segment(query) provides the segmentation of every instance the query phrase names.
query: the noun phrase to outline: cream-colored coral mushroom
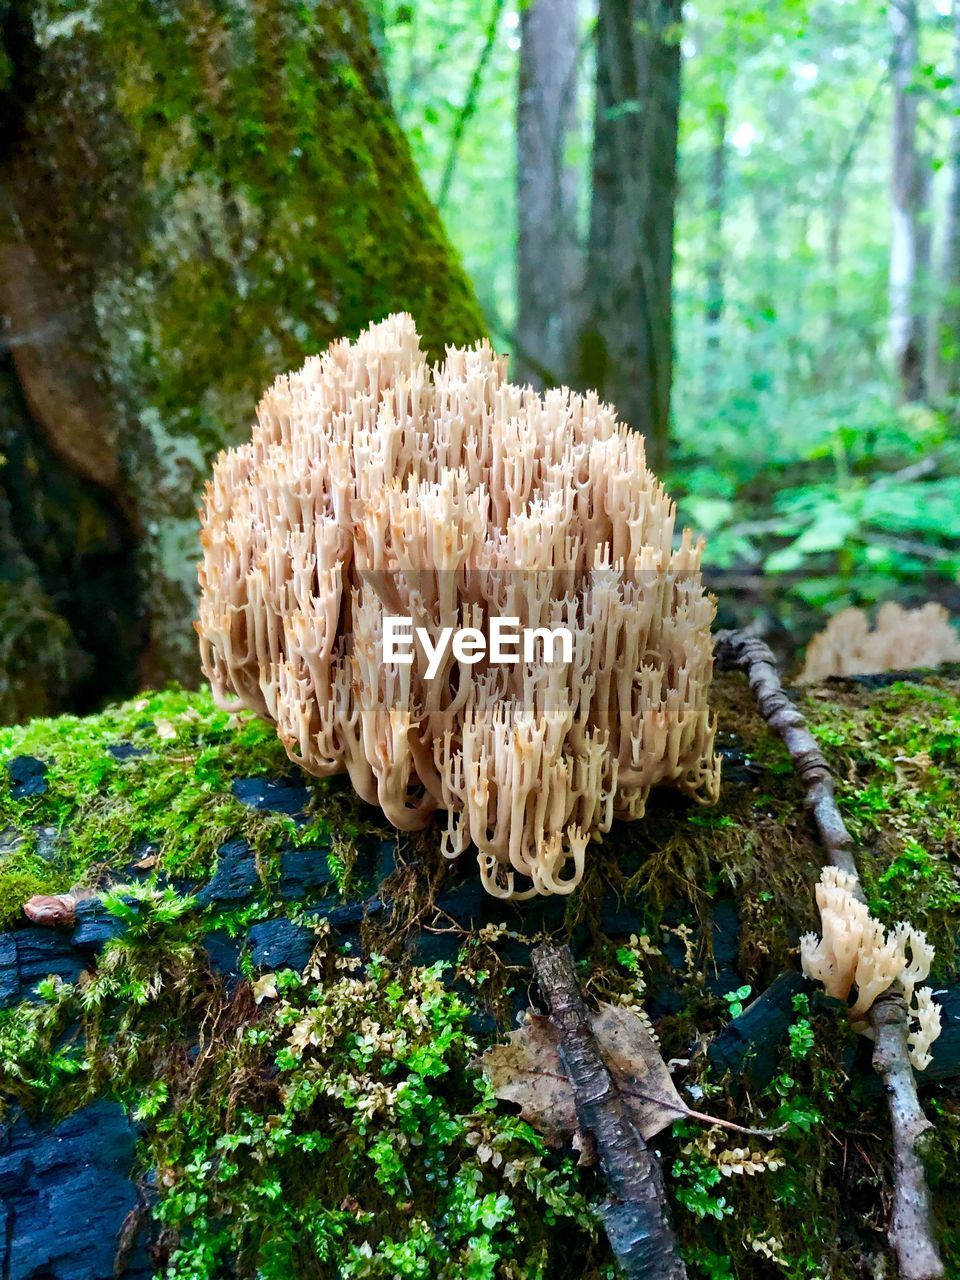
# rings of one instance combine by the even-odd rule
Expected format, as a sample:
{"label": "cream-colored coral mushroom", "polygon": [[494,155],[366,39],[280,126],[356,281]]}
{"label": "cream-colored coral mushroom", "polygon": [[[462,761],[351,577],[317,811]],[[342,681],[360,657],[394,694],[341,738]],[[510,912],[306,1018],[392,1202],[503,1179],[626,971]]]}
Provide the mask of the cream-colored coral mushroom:
{"label": "cream-colored coral mushroom", "polygon": [[857,882],[851,875],[832,867],[824,867],[815,893],[821,916],[822,939],[808,933],[801,938],[801,955],[804,971],[808,976],[821,981],[828,993],[836,999],[846,1001],[852,988],[864,929],[869,918],[866,906],[858,900],[853,891]]}
{"label": "cream-colored coral mushroom", "polygon": [[[356,791],[403,830],[421,829],[439,808],[449,813],[443,848],[451,858],[475,846],[485,888],[503,898],[569,892],[582,878],[589,842],[609,830],[613,817],[640,818],[651,786],[667,783],[706,803],[718,795],[719,767],[707,699],[712,671],[711,623],[714,609],[699,580],[701,545],[686,532],[674,548],[675,507],[645,464],[644,442],[596,397],[557,389],[541,394],[508,383],[505,364],[485,342],[470,350],[450,348],[444,363],[429,366],[410,316],[397,315],[307,361],[299,372],[279,378],[260,403],[251,442],[219,456],[204,498],[199,632],[202,666],[220,706],[250,709],[274,721],[290,757],[318,776],[347,772]],[[516,618],[519,630],[568,628],[573,640],[572,662],[472,663],[447,647],[430,680],[424,646],[416,645],[411,666],[383,660],[386,616],[409,618],[436,646],[445,627],[487,629],[493,618]]]}
{"label": "cream-colored coral mushroom", "polygon": [[907,1039],[911,1062],[915,1069],[922,1071],[928,1066],[932,1058],[929,1052],[930,1047],[941,1033],[941,1007],[933,1001],[931,988],[923,987],[916,992],[916,1001],[909,1011],[913,1024]]}
{"label": "cream-colored coral mushroom", "polygon": [[822,631],[811,639],[799,681],[805,683],[817,682],[831,676],[878,673],[922,667],[934,667],[947,662],[960,661],[960,636],[951,624],[949,613],[940,605],[931,601],[917,609],[905,609],[889,601],[878,612],[875,626],[871,631],[868,616],[859,608],[848,608],[837,613]]}
{"label": "cream-colored coral mushroom", "polygon": [[824,867],[815,892],[821,918],[821,938],[811,933],[801,937],[801,962],[805,975],[822,983],[829,995],[847,1002],[853,989],[857,993],[848,1013],[857,1030],[866,1029],[865,1017],[876,1000],[895,984],[902,993],[911,1019],[918,1023],[918,1030],[911,1033],[912,1061],[921,1070],[930,1060],[927,1050],[940,1031],[940,1012],[928,987],[915,992],[916,983],[927,978],[935,954],[924,933],[904,921],[888,932],[870,915],[866,904],[858,897],[856,878],[833,867]]}

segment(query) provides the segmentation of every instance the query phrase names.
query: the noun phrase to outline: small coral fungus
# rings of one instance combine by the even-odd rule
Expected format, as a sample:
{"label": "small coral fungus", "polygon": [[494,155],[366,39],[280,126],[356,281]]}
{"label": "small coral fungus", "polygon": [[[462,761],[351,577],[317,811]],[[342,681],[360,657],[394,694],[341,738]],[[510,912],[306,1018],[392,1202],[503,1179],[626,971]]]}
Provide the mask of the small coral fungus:
{"label": "small coral fungus", "polygon": [[930,602],[916,609],[905,609],[889,601],[878,610],[875,627],[871,630],[867,613],[857,608],[844,609],[834,616],[823,630],[812,638],[807,650],[804,668],[799,678],[801,682],[812,683],[834,676],[869,674],[923,667],[935,667],[944,663],[960,661],[960,636],[952,625],[947,611],[939,604]]}
{"label": "small coral fungus", "polygon": [[[347,771],[356,790],[403,830],[423,827],[436,809],[449,814],[444,849],[450,857],[475,846],[485,887],[501,898],[569,892],[581,881],[588,842],[619,818],[641,818],[650,787],[666,782],[705,802],[716,798],[719,776],[708,704],[713,606],[699,579],[701,548],[686,532],[674,548],[675,507],[645,464],[644,442],[595,396],[554,389],[543,395],[507,382],[505,364],[484,342],[470,350],[450,348],[444,363],[429,367],[410,316],[397,315],[307,361],[299,372],[279,379],[261,401],[251,442],[220,456],[205,495],[199,629],[202,664],[218,702],[272,718],[291,758],[319,777]],[[483,653],[449,645],[447,628],[489,631],[493,619],[507,619],[525,631],[565,629],[573,639],[571,659],[491,663]],[[404,663],[383,658],[386,617],[405,619],[412,635],[430,637],[431,663],[421,644]]]}
{"label": "small coral fungus", "polygon": [[928,976],[934,953],[924,933],[904,921],[887,933],[856,894],[857,880],[842,871],[825,866],[816,893],[821,919],[822,938],[810,933],[801,937],[801,957],[804,974],[821,982],[829,995],[846,1002],[855,987],[857,993],[849,1012],[858,1030],[874,1002],[893,986],[904,996],[912,1026],[909,1038],[910,1059],[915,1068],[922,1071],[932,1060],[928,1050],[941,1031],[941,1015],[928,986],[916,990],[916,984]]}

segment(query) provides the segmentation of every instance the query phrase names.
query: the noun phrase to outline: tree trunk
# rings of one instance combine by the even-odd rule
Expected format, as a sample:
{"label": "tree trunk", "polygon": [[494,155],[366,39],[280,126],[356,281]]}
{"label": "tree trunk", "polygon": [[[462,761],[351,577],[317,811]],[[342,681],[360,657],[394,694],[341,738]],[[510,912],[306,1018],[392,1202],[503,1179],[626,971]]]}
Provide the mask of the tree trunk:
{"label": "tree trunk", "polygon": [[921,254],[923,249],[922,206],[924,185],[917,145],[917,96],[912,91],[918,56],[918,28],[916,0],[897,0],[889,6],[892,41],[891,70],[894,92],[892,147],[891,202],[892,220],[889,285],[889,326],[891,347],[901,399],[907,402],[923,400],[926,392],[924,319],[919,295]]}
{"label": "tree trunk", "polygon": [[[100,674],[95,696],[126,692],[139,673],[122,670],[121,650],[132,652],[144,678],[197,680],[198,670],[192,626],[198,546],[195,506],[213,454],[247,434],[261,390],[307,355],[395,310],[411,310],[431,352],[481,335],[479,308],[420,183],[405,139],[393,116],[362,0],[320,0],[305,23],[296,0],[228,0],[214,7],[173,0],[138,8],[112,0],[94,0],[79,19],[71,0],[42,6],[15,0],[0,10],[0,59],[8,68],[0,110],[0,296],[21,419],[19,456],[43,459],[69,479],[69,518],[46,497],[44,473],[23,494],[17,477],[31,477],[30,466],[0,469],[9,542],[34,565],[34,596],[63,623],[62,666],[70,669],[75,651]],[[30,650],[5,636],[0,652],[0,719],[40,708],[16,706],[16,671],[31,666]],[[92,578],[99,546],[112,560],[116,625],[79,633],[71,618],[106,608]],[[91,555],[70,562],[68,527],[89,537]],[[59,548],[55,571],[27,549],[47,542]],[[77,705],[77,681],[68,669],[60,705]]]}
{"label": "tree trunk", "polygon": [[578,62],[578,0],[535,0],[522,10],[517,117],[517,270],[516,379],[540,387],[566,381],[577,291],[576,172],[566,161],[567,142],[575,123]]}
{"label": "tree trunk", "polygon": [[584,320],[579,334],[578,371],[581,384],[594,387],[616,405],[623,419],[647,437],[649,459],[655,468],[663,469],[667,454],[672,366],[672,270],[680,75],[680,0],[600,0],[597,31],[597,78],[592,197]]}
{"label": "tree trunk", "polygon": [[837,346],[843,330],[839,284],[842,239],[847,209],[847,185],[861,147],[873,126],[887,76],[886,71],[876,84],[841,156],[835,172],[826,206],[827,232],[828,288],[826,314],[826,344],[821,358],[820,377],[821,385],[828,385],[836,364]]}
{"label": "tree trunk", "polygon": [[960,0],[953,0],[954,43],[954,78],[952,92],[952,110],[948,160],[949,182],[944,218],[940,280],[942,293],[939,311],[939,337],[937,348],[941,392],[952,400],[960,396]]}
{"label": "tree trunk", "polygon": [[713,137],[708,174],[707,202],[708,234],[708,256],[706,266],[706,301],[705,312],[706,330],[704,374],[704,388],[708,400],[715,391],[720,359],[720,341],[725,289],[724,269],[725,263],[723,226],[724,222],[727,150],[726,136],[728,116],[726,104],[716,106],[712,117]]}

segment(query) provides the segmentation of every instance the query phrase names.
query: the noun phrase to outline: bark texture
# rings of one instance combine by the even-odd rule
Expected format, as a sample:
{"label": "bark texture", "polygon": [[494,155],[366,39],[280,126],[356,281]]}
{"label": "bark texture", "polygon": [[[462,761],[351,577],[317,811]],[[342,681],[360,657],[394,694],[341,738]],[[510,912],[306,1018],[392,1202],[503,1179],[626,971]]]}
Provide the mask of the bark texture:
{"label": "bark texture", "polygon": [[711,120],[713,136],[708,172],[707,205],[709,251],[706,266],[706,294],[705,317],[706,334],[705,371],[705,392],[708,397],[715,391],[720,359],[720,338],[725,296],[724,216],[726,191],[727,141],[726,137],[728,116],[726,105],[722,104],[714,109]]}
{"label": "bark texture", "polygon": [[918,62],[918,25],[916,0],[897,0],[888,7],[892,41],[891,72],[894,95],[891,176],[891,238],[889,284],[889,331],[892,354],[901,398],[907,402],[923,400],[926,392],[926,349],[924,318],[920,297],[922,263],[929,250],[929,236],[923,225],[925,183],[917,143],[917,95],[912,90]]}
{"label": "bark texture", "polygon": [[568,380],[568,364],[577,300],[576,173],[566,160],[567,144],[575,123],[579,45],[577,0],[537,0],[522,9],[517,116],[517,291],[518,313],[515,337],[518,380],[541,388]]}
{"label": "bark texture", "polygon": [[[80,13],[69,0],[14,0],[0,8],[0,62],[6,68],[0,112],[0,298],[24,420],[17,434],[49,454],[80,489],[73,524],[89,506],[108,511],[113,530],[102,554],[119,557],[131,582],[112,605],[140,619],[142,634],[130,642],[144,678],[196,680],[197,665],[192,627],[198,547],[195,506],[213,454],[247,433],[260,394],[280,372],[394,309],[412,311],[432,353],[481,335],[483,319],[421,184],[390,103],[362,0],[320,0],[306,22],[296,0],[228,0],[214,7],[173,0],[138,8],[120,0],[95,0]],[[117,630],[100,648],[89,649],[26,543],[59,538],[40,480],[34,487],[29,532],[11,472],[0,471],[11,513],[12,537],[75,646],[106,680],[117,668]],[[30,665],[26,638],[0,653],[0,719],[58,706],[14,706],[18,671]],[[77,706],[67,650],[61,645],[62,705]],[[97,596],[76,565],[69,600],[89,603]],[[103,693],[126,693],[126,677]],[[4,680],[14,693],[4,706]]]}
{"label": "bark texture", "polygon": [[960,392],[960,0],[953,0],[954,60],[951,120],[948,159],[948,189],[944,215],[940,280],[943,291],[940,308],[939,323],[938,357],[940,390],[954,399]]}
{"label": "bark texture", "polygon": [[574,1089],[579,1126],[595,1140],[599,1161],[611,1194],[600,1210],[610,1242],[624,1276],[632,1280],[685,1280],[686,1270],[680,1258],[669,1219],[662,1175],[655,1156],[648,1149],[628,1112],[596,1045],[577,983],[570,948],[543,945],[531,952],[532,965],[551,1017],[558,1030],[561,1058]]}
{"label": "bark texture", "polygon": [[663,470],[667,452],[672,371],[672,282],[680,71],[680,0],[600,0],[598,13],[596,102],[592,175],[593,185],[583,321],[578,341],[578,375],[582,385],[594,387],[617,407],[623,419],[646,436],[649,456],[655,471]]}
{"label": "bark texture", "polygon": [[908,1021],[903,998],[895,993],[887,993],[876,1002],[871,1011],[871,1023],[876,1036],[873,1065],[881,1079],[888,1102],[894,1148],[894,1200],[888,1234],[898,1260],[901,1280],[935,1280],[945,1274],[934,1236],[932,1208],[922,1160],[917,1147],[918,1140],[932,1127],[920,1107],[913,1071],[907,1052]]}

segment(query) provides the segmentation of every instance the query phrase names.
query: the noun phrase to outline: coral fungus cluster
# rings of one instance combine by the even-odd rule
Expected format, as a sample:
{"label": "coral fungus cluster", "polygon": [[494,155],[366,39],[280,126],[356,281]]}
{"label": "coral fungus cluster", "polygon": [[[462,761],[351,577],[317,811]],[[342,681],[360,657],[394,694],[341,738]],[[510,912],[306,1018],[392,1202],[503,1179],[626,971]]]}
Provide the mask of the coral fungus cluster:
{"label": "coral fungus cluster", "polygon": [[831,676],[870,674],[921,667],[934,667],[944,663],[960,661],[960,636],[951,624],[947,610],[933,601],[915,609],[905,609],[892,601],[881,606],[872,631],[867,613],[857,608],[844,609],[834,616],[823,630],[810,640],[800,681],[811,684]]}
{"label": "coral fungus cluster", "polygon": [[[307,361],[299,372],[280,378],[261,400],[251,442],[220,455],[205,497],[198,634],[205,673],[220,704],[251,709],[275,722],[289,755],[317,776],[347,772],[357,792],[402,829],[420,829],[438,808],[448,812],[444,851],[452,857],[475,845],[485,888],[501,898],[568,892],[582,879],[587,844],[617,817],[640,818],[651,786],[669,782],[702,801],[715,799],[720,775],[707,699],[712,670],[710,627],[714,609],[699,580],[700,548],[686,532],[674,548],[675,507],[645,464],[644,445],[595,394],[539,393],[507,382],[505,363],[486,345],[448,350],[445,363],[428,365],[410,316],[397,315]],[[383,662],[384,616],[401,616],[436,639],[446,626],[485,628],[492,617],[513,617],[523,629],[565,627],[573,636],[573,659],[503,665],[461,659],[448,647],[434,679],[419,648],[410,665]]]}
{"label": "coral fungus cluster", "polygon": [[909,1038],[910,1059],[915,1068],[922,1071],[931,1061],[929,1049],[941,1032],[941,1014],[929,988],[915,985],[928,977],[934,953],[924,933],[903,921],[891,931],[885,931],[856,894],[857,881],[849,875],[832,867],[824,867],[815,893],[821,918],[821,939],[811,932],[801,937],[801,957],[804,974],[823,983],[828,994],[847,1003],[855,987],[855,999],[848,1012],[855,1025],[862,1023],[876,999],[895,985],[905,999],[912,1026]]}

